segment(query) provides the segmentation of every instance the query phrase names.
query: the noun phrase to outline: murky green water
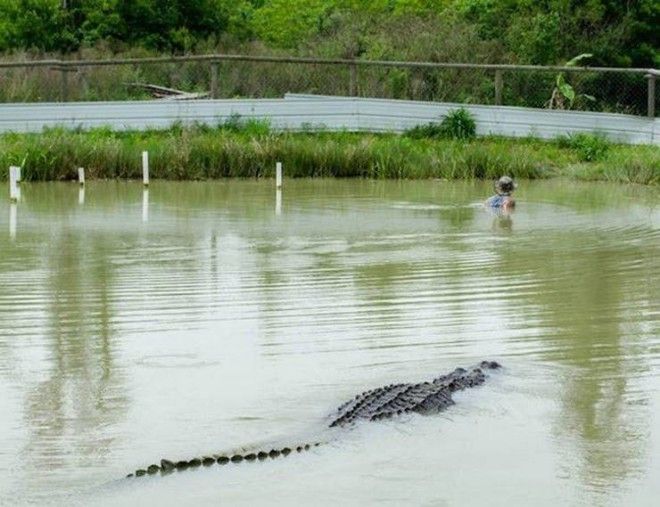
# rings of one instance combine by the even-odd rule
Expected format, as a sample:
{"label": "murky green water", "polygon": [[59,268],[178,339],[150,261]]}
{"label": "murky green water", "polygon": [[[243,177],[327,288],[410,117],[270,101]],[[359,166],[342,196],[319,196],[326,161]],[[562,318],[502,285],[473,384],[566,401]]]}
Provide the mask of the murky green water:
{"label": "murky green water", "polygon": [[[660,198],[656,189],[555,182],[521,182],[518,209],[510,218],[497,218],[478,205],[491,192],[488,184],[433,182],[287,181],[279,207],[271,182],[155,183],[145,197],[139,184],[91,182],[82,196],[74,184],[24,184],[18,206],[0,202],[0,503],[52,502],[63,505],[184,505],[188,504],[413,505],[655,505],[660,495]],[[483,387],[457,394],[457,405],[435,417],[416,416],[361,426],[330,445],[285,459],[126,481],[111,481],[162,457],[185,458],[262,441],[313,435],[336,405],[364,389],[397,381],[420,381],[485,358],[500,360],[506,367]]]}

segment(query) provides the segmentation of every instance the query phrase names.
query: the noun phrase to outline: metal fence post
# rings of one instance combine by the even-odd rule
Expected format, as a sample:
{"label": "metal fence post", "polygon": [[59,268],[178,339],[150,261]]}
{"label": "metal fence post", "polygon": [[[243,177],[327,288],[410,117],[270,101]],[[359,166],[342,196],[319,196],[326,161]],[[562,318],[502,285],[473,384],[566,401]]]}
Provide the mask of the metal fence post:
{"label": "metal fence post", "polygon": [[55,69],[59,71],[60,75],[60,102],[66,102],[69,98],[69,74],[68,69],[63,65],[56,67]]}
{"label": "metal fence post", "polygon": [[349,66],[350,73],[349,92],[349,96],[358,96],[357,69],[357,65],[354,63]]}
{"label": "metal fence post", "polygon": [[647,79],[647,94],[648,92],[647,101],[647,114],[649,118],[654,119],[655,117],[655,104],[656,100],[655,95],[655,86],[656,76],[654,73],[650,73],[645,76]]}
{"label": "metal fence post", "polygon": [[62,63],[56,68],[60,73],[60,102],[67,102],[69,99],[69,82],[68,75],[70,71],[66,63]]}
{"label": "metal fence post", "polygon": [[495,89],[495,105],[502,105],[502,95],[503,85],[502,70],[498,68],[495,72],[495,83],[494,81]]}
{"label": "metal fence post", "polygon": [[212,99],[218,99],[218,82],[219,66],[219,62],[215,61],[211,61],[211,76],[210,91],[210,95]]}

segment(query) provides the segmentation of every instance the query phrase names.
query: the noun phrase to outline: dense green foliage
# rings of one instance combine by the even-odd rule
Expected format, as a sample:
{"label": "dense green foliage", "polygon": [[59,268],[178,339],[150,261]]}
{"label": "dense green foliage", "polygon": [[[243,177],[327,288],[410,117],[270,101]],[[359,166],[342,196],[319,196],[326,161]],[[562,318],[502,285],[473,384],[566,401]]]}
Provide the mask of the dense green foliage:
{"label": "dense green foliage", "polygon": [[443,131],[448,138],[459,139],[473,139],[476,135],[476,123],[471,113],[466,108],[460,108],[450,112],[442,119],[440,126]]}
{"label": "dense green foliage", "polygon": [[302,53],[358,57],[403,58],[430,60],[499,60],[538,64],[557,64],[585,51],[594,54],[591,65],[642,66],[659,66],[658,37],[660,22],[660,3],[655,0],[624,2],[617,0],[0,0],[0,51],[24,49],[51,52],[66,52],[101,44],[116,52],[135,45],[159,51],[191,51],[210,47],[245,49],[245,44]]}
{"label": "dense green foliage", "polygon": [[76,167],[85,166],[87,178],[141,178],[141,150],[150,151],[150,171],[153,178],[184,180],[229,177],[272,177],[276,161],[282,161],[288,177],[324,177],[494,179],[505,173],[520,178],[546,178],[556,176],[653,184],[660,184],[660,150],[654,146],[634,146],[612,145],[593,162],[585,162],[582,141],[543,141],[536,139],[479,138],[472,140],[438,139],[412,139],[407,136],[340,133],[273,133],[266,124],[252,121],[243,123],[237,118],[217,127],[177,125],[167,130],[140,132],[116,132],[106,129],[87,131],[49,130],[39,134],[0,134],[0,168],[23,164],[23,177],[27,180],[68,180],[76,178]]}
{"label": "dense green foliage", "polygon": [[189,49],[200,39],[219,35],[227,30],[229,23],[228,1],[222,0],[0,0],[0,49],[36,49],[46,51],[70,51],[105,40],[115,44],[141,45],[160,50]]}
{"label": "dense green foliage", "polygon": [[560,147],[571,148],[577,152],[581,161],[588,162],[600,160],[604,159],[610,147],[609,141],[602,135],[577,134],[561,137],[557,140]]}
{"label": "dense green foliage", "polygon": [[471,113],[466,108],[459,108],[459,109],[451,111],[442,119],[440,123],[433,122],[423,125],[416,126],[406,132],[406,136],[416,139],[428,138],[435,139],[439,139],[443,138],[450,139],[473,139],[476,135],[476,123]]}

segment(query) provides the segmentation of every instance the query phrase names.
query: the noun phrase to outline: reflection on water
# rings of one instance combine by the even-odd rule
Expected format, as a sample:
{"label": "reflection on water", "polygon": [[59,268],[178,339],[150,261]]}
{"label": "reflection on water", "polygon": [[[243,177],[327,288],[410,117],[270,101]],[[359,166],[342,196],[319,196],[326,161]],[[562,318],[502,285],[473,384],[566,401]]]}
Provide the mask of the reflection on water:
{"label": "reflection on water", "polygon": [[280,215],[282,212],[282,190],[278,188],[276,191],[276,204],[275,211],[276,215]]}
{"label": "reflection on water", "polygon": [[149,192],[148,188],[143,189],[142,198],[142,221],[146,223],[147,221],[148,223],[149,213]]}
{"label": "reflection on water", "polygon": [[[334,181],[287,181],[286,198],[268,182],[158,183],[141,193],[139,185],[90,182],[76,202],[76,187],[62,184],[24,185],[22,202],[7,205],[9,239],[0,239],[0,504],[53,500],[56,504],[125,503],[266,503],[277,497],[286,503],[378,503],[452,504],[493,500],[515,504],[651,504],[660,492],[655,478],[660,475],[659,202],[656,189],[558,182],[521,183],[516,212],[496,215],[478,205],[490,192],[489,183]],[[161,456],[188,457],[282,436],[308,435],[323,424],[324,415],[350,395],[381,383],[421,380],[485,358],[500,359],[508,368],[483,388],[457,397],[458,404],[444,415],[361,427],[337,444],[286,462],[210,470],[108,488],[98,486]]]}
{"label": "reflection on water", "polygon": [[[20,461],[30,488],[58,487],[64,481],[75,484],[76,480],[70,477],[70,468],[102,466],[114,439],[103,431],[125,414],[127,402],[122,370],[115,367],[115,346],[111,319],[112,311],[113,269],[104,253],[110,246],[110,239],[97,236],[89,238],[64,230],[50,241],[50,254],[43,259],[46,276],[41,309],[32,309],[44,313],[43,330],[44,342],[36,344],[42,365],[34,377],[34,381],[25,386],[25,398],[22,422],[28,433],[21,452],[25,458]],[[25,334],[18,332],[17,341],[28,340],[32,331],[30,322],[23,324]],[[52,470],[51,474],[43,475],[42,470]]]}
{"label": "reflection on water", "polygon": [[[595,492],[604,499],[612,494],[611,489],[627,478],[644,474],[651,427],[648,423],[658,416],[649,413],[650,396],[644,387],[647,375],[658,376],[652,365],[658,359],[647,354],[657,340],[657,302],[659,298],[657,279],[657,222],[647,231],[637,217],[627,229],[616,227],[613,235],[608,230],[612,224],[605,220],[594,230],[587,230],[573,240],[569,248],[560,244],[567,239],[561,232],[551,232],[535,246],[536,263],[528,263],[528,272],[537,282],[537,289],[530,298],[539,320],[537,325],[553,331],[544,336],[545,348],[540,355],[546,360],[568,366],[558,378],[560,409],[555,418],[553,430],[562,445],[564,474],[577,474],[580,480],[579,486]],[[523,252],[529,256],[529,249],[512,245],[503,255],[513,265]]]}
{"label": "reflection on water", "polygon": [[9,204],[9,236],[12,240],[16,238],[17,224],[17,204],[13,202]]}
{"label": "reflection on water", "polygon": [[492,229],[494,232],[509,233],[513,232],[513,212],[507,212],[503,211],[498,213],[493,213],[494,217],[493,216]]}

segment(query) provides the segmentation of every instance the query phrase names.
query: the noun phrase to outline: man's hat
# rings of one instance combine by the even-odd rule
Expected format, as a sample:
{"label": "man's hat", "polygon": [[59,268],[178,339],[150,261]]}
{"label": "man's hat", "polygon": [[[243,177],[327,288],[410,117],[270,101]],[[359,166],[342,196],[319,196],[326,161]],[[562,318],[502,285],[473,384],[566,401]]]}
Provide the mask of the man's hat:
{"label": "man's hat", "polygon": [[497,193],[501,195],[508,195],[518,186],[511,177],[507,176],[502,176],[495,184],[495,188]]}

